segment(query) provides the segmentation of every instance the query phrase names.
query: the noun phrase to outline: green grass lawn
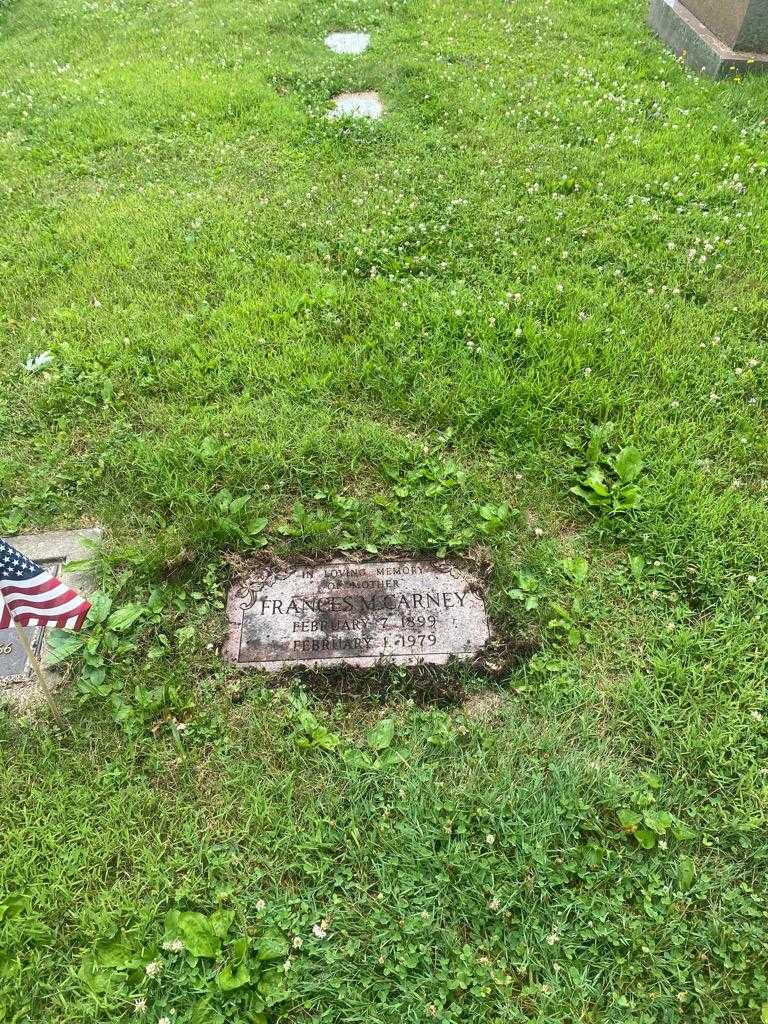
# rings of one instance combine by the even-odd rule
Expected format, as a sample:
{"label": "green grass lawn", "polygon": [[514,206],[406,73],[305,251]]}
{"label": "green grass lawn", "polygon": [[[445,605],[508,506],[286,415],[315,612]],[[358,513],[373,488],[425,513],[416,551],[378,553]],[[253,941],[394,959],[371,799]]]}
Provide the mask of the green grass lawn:
{"label": "green grass lawn", "polygon": [[[0,716],[0,1020],[3,1024],[351,1022],[758,1022],[768,1020],[768,795],[766,361],[768,318],[768,81],[700,82],[678,66],[646,30],[641,0],[0,0],[0,534],[101,523],[107,538],[95,566],[104,598],[68,673],[64,702],[72,734],[7,713]],[[231,557],[265,545],[279,554],[342,550],[452,552],[491,558],[490,606],[501,637],[532,639],[533,654],[491,681],[465,668],[445,672],[435,691],[397,672],[370,680],[369,692],[342,702],[291,676],[277,689],[232,673],[217,657]],[[380,123],[325,120],[333,94],[377,89],[386,108]],[[367,54],[340,58],[322,45],[329,30],[370,30]],[[53,362],[32,373],[26,359],[49,350]]]}

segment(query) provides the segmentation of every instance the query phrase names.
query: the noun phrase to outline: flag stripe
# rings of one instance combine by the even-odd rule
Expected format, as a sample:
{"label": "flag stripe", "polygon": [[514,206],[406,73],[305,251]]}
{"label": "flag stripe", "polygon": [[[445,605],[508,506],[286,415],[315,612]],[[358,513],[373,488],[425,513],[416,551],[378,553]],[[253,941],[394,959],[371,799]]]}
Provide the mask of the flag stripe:
{"label": "flag stripe", "polygon": [[38,583],[35,586],[27,585],[22,586],[17,580],[12,584],[5,583],[0,585],[0,592],[4,593],[11,592],[21,592],[30,596],[35,596],[39,594],[49,594],[59,588],[69,589],[58,580],[50,576],[46,581]]}
{"label": "flag stripe", "polygon": [[6,598],[6,603],[8,607],[12,612],[24,606],[42,610],[60,607],[72,601],[73,599],[82,600],[76,592],[70,588],[64,588],[62,592],[53,598],[46,596],[41,600],[31,599],[26,595],[18,596],[11,599]]}
{"label": "flag stripe", "polygon": [[74,598],[65,604],[60,604],[51,609],[41,609],[34,605],[20,604],[9,609],[15,619],[19,619],[20,616],[25,615],[42,616],[41,622],[47,617],[51,621],[66,617],[79,609],[84,602],[77,594]]}
{"label": "flag stripe", "polygon": [[23,613],[13,617],[13,625],[28,626],[48,625],[60,628],[64,628],[69,621],[73,621],[77,624],[69,628],[77,629],[84,621],[90,606],[87,603],[78,610],[78,614],[73,616],[64,615],[59,617],[55,617],[48,615],[43,621],[35,613]]}
{"label": "flag stripe", "polygon": [[0,628],[9,628],[14,622],[20,625],[38,625],[53,624],[79,630],[91,606],[78,593],[0,538]]}
{"label": "flag stripe", "polygon": [[25,579],[19,579],[12,577],[5,578],[3,573],[0,571],[0,586],[11,586],[21,589],[31,588],[52,581],[57,584],[59,581],[49,573],[45,571],[41,572]]}

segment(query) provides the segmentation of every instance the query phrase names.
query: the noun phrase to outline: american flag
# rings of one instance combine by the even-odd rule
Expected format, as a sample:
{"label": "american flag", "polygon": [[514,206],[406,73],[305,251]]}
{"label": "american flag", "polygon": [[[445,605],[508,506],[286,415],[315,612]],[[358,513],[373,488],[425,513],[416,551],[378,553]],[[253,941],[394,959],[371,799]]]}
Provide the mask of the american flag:
{"label": "american flag", "polygon": [[73,589],[67,586],[6,542],[0,539],[0,629],[8,629],[13,623],[21,626],[53,624],[61,628],[80,630],[91,605]]}

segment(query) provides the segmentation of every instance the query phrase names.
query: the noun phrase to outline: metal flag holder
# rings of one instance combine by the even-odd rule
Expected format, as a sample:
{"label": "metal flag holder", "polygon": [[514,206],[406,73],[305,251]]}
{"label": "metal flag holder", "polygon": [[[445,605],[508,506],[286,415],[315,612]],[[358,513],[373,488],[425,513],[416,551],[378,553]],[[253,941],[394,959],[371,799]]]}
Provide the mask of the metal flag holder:
{"label": "metal flag holder", "polygon": [[27,628],[15,622],[13,624],[26,655],[54,717],[60,726],[66,730],[67,725],[60,708],[55,698],[44,669],[35,650]]}

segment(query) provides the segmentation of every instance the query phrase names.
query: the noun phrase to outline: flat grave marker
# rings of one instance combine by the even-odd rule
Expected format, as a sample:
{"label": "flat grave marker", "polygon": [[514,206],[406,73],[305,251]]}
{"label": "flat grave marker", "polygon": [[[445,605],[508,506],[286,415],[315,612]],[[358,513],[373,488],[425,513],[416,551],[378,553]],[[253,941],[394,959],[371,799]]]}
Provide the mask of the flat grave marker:
{"label": "flat grave marker", "polygon": [[[31,670],[26,653],[23,648],[15,628],[0,629],[0,689],[15,683],[23,684],[31,678]],[[44,630],[39,627],[34,630],[30,629],[30,639],[35,652],[40,655]],[[58,566],[49,563],[42,566],[54,575],[58,572]]]}
{"label": "flat grave marker", "polygon": [[345,54],[358,55],[364,52],[368,47],[370,43],[370,36],[368,33],[356,32],[334,32],[326,36],[324,42],[329,49],[338,54]]}
{"label": "flat grave marker", "polygon": [[386,663],[395,665],[446,664],[450,659],[468,660],[479,654],[491,638],[480,582],[462,566],[413,559],[363,562],[334,562],[288,567],[262,567],[232,587],[227,606],[230,629],[224,652],[227,659],[238,666],[272,672],[296,666],[319,668],[342,664],[365,669]]}

